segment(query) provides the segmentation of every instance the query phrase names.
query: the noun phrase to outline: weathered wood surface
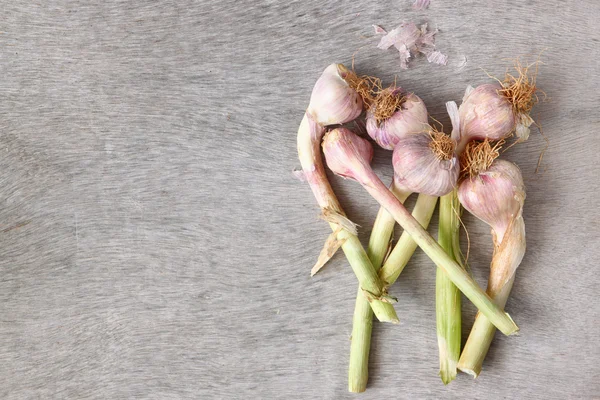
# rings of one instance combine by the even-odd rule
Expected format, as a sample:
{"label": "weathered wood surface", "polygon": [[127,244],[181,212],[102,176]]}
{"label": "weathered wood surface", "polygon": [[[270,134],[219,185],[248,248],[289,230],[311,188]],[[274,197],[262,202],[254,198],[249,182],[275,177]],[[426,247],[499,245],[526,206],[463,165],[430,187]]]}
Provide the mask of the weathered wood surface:
{"label": "weathered wood surface", "polygon": [[[362,398],[432,399],[436,398],[537,399],[594,398],[600,393],[598,198],[600,134],[599,104],[600,3],[593,1],[433,1],[428,11],[413,11],[409,1],[277,2],[196,1],[3,2],[0,29],[0,225],[0,397],[7,399],[144,399],[355,398],[346,393],[346,376],[356,280],[340,253],[312,280],[308,274],[328,233],[308,186],[294,179],[290,171],[297,166],[295,135],[313,84],[323,68],[332,62],[349,63],[355,51],[356,69],[400,84],[424,98],[433,116],[448,125],[443,102],[461,99],[465,87],[490,81],[482,69],[500,77],[514,56],[543,52],[538,84],[548,95],[532,114],[543,126],[550,145],[537,175],[534,170],[545,140],[534,130],[530,141],[509,151],[505,156],[521,165],[528,191],[525,212],[528,248],[507,307],[522,331],[518,337],[497,337],[478,381],[463,375],[446,388],[437,377],[433,265],[419,251],[390,293],[398,297],[399,326],[375,325],[369,390]],[[396,52],[378,50],[371,23],[390,28],[410,19],[439,28],[437,46],[451,58],[445,68],[416,59],[402,72]],[[357,184],[331,177],[338,195],[365,242],[378,207]],[[484,285],[491,254],[489,228],[466,215],[471,244],[469,262],[475,277]],[[390,153],[377,150],[374,165],[383,179],[391,179]],[[464,301],[465,336],[473,320],[474,308]]]}

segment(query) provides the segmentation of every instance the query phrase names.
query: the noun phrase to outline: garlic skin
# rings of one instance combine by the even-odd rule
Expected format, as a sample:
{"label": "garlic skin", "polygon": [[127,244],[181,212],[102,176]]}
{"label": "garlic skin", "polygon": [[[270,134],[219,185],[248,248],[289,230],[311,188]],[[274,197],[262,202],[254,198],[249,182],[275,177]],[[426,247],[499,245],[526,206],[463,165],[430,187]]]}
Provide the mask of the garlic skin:
{"label": "garlic skin", "polygon": [[352,121],[362,113],[363,104],[360,95],[353,89],[348,84],[344,78],[350,71],[341,64],[330,64],[324,71],[317,81],[312,92],[307,113],[322,126],[341,124]]}
{"label": "garlic skin", "polygon": [[500,84],[483,84],[474,89],[468,88],[459,109],[460,125],[460,133],[461,137],[459,145],[459,151],[462,151],[468,142],[474,140],[483,140],[487,138],[492,141],[503,139],[512,133],[516,127],[517,119],[512,104],[498,91],[503,89]]}
{"label": "garlic skin", "polygon": [[495,242],[501,243],[507,231],[514,220],[520,217],[525,198],[525,190],[522,176],[518,166],[508,161],[496,159],[486,171],[480,173],[477,177],[465,180],[459,185],[458,192],[459,201],[467,210],[492,228]]}
{"label": "garlic skin", "polygon": [[389,118],[378,124],[372,110],[367,111],[366,124],[366,128],[368,133],[376,142],[381,147],[388,150],[393,150],[399,139],[407,135],[421,132],[428,127],[427,109],[424,102],[417,96],[413,93],[409,93],[399,109]]}
{"label": "garlic skin", "polygon": [[398,140],[393,152],[394,184],[403,191],[427,194],[427,195],[439,197],[449,193],[456,185],[459,174],[459,165],[456,154],[452,154],[449,159],[440,159],[430,148],[432,138],[428,132],[404,137]]}

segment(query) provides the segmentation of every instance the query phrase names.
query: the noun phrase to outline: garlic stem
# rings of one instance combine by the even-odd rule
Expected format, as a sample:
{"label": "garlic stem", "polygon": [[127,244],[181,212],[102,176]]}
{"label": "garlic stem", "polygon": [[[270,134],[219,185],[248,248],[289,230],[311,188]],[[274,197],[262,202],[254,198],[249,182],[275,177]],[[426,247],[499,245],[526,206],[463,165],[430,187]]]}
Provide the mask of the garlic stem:
{"label": "garlic stem", "polygon": [[[440,365],[440,376],[444,384],[449,383],[456,378],[458,360],[460,356],[461,344],[461,296],[459,290],[439,266],[436,272],[436,320]],[[438,241],[440,245],[457,263],[461,264],[459,254],[455,254],[455,242],[457,242],[459,231],[459,224],[458,213],[459,205],[456,189],[440,198]]]}
{"label": "garlic stem", "polygon": [[[367,253],[376,270],[379,270],[388,251],[390,241],[396,222],[392,216],[382,207],[380,207],[370,236]],[[403,191],[392,182],[390,189],[400,202],[404,203],[411,193]]]}
{"label": "garlic stem", "polygon": [[[366,388],[368,377],[368,366],[371,338],[373,313],[368,303],[363,300],[361,295],[357,297],[354,315],[349,374],[349,392],[363,392]],[[398,277],[412,256],[417,246],[409,234],[403,232],[386,261],[380,272],[380,276],[384,278],[381,273],[385,269],[389,271],[387,283],[391,285]],[[428,226],[437,202],[437,197],[421,194],[420,193],[412,213],[413,217],[426,229]],[[372,303],[373,308],[381,307],[381,303]],[[374,227],[374,232],[377,226],[377,221]],[[381,210],[385,210],[382,206]]]}
{"label": "garlic stem", "polygon": [[[373,313],[367,300],[364,296],[361,289],[359,288],[356,300],[354,313],[348,379],[348,391],[358,393],[365,391],[368,379],[368,366],[372,328],[372,319]],[[387,252],[395,224],[393,217],[382,207],[379,211],[371,234],[367,253],[375,269],[378,271]],[[402,204],[410,194],[400,190],[392,183],[390,189]]]}
{"label": "garlic stem", "polygon": [[448,275],[453,282],[495,326],[505,334],[510,335],[518,332],[518,327],[508,314],[504,313],[463,269],[444,250],[408,212],[405,208],[387,188],[369,167],[362,171],[364,175],[360,181],[365,188],[395,219],[433,261],[438,266]]}
{"label": "garlic stem", "polygon": [[366,390],[368,379],[368,368],[371,338],[373,322],[373,312],[369,303],[365,298],[360,287],[359,287],[356,299],[353,317],[353,326],[351,338],[351,342],[350,357],[348,375],[348,392],[361,393]]}
{"label": "garlic stem", "polygon": [[[480,374],[485,357],[493,340],[496,329],[482,314],[478,313],[466,343],[459,360],[458,369],[473,376],[475,378]],[[514,275],[503,287],[497,294],[489,293],[499,307],[504,308],[505,306],[514,282]]]}
{"label": "garlic stem", "polygon": [[[321,140],[325,129],[306,113],[299,127],[297,140],[299,157],[304,174],[318,202],[321,209],[329,209],[344,215],[342,208],[330,185],[325,172],[320,151]],[[341,228],[337,236],[338,240],[344,241],[342,248],[359,282],[361,288],[372,297],[371,304],[381,304],[374,313],[381,322],[399,323],[398,318],[392,305],[378,300],[386,295],[383,282],[379,277],[368,257],[357,236]],[[338,228],[338,224],[330,223],[331,229],[335,232]]]}
{"label": "garlic stem", "polygon": [[[405,230],[401,235],[397,243],[380,270],[379,275],[387,286],[392,285],[397,279],[412,256],[417,247],[416,243]],[[417,220],[424,229],[427,229],[438,201],[438,197],[428,195],[420,193],[418,197],[412,212],[412,216]]]}

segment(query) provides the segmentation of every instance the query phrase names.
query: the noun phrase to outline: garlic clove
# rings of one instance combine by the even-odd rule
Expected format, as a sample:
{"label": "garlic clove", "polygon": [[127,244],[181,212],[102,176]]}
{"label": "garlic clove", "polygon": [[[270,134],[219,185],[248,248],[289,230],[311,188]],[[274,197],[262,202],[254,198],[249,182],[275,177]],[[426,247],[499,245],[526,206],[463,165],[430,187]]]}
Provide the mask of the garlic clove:
{"label": "garlic clove", "polygon": [[362,113],[363,104],[360,95],[353,89],[349,85],[345,79],[345,75],[353,73],[341,64],[330,64],[324,71],[316,83],[312,92],[309,106],[307,111],[313,118],[316,121],[323,126],[341,124],[352,121]]}
{"label": "garlic clove", "polygon": [[335,173],[343,177],[353,179],[363,183],[366,169],[370,169],[370,165],[373,155],[373,147],[368,141],[360,137],[348,129],[344,128],[336,128],[325,134],[322,146],[328,167]]}
{"label": "garlic clove", "polygon": [[427,109],[423,101],[413,93],[409,93],[404,98],[399,109],[392,114],[391,117],[379,122],[375,112],[375,108],[371,108],[367,113],[366,122],[367,133],[375,140],[378,145],[387,150],[392,150],[400,138],[410,134],[423,132],[427,126]]}

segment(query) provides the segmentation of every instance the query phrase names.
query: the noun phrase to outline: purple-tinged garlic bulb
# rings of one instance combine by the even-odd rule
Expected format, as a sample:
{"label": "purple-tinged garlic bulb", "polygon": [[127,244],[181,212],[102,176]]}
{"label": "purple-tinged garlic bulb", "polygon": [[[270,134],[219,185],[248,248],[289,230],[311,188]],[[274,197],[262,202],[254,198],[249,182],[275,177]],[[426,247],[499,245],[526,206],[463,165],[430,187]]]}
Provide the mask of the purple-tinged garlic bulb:
{"label": "purple-tinged garlic bulb", "polygon": [[[536,81],[537,69],[537,63],[526,66],[522,66],[518,60],[515,66],[517,72],[516,77],[507,72],[504,81],[492,84],[485,84],[474,88],[468,87],[459,110],[460,120],[460,131],[461,137],[458,147],[459,154],[463,151],[467,143],[473,140],[486,140],[495,141],[503,139],[515,133],[519,141],[527,140],[530,132],[529,128],[534,122],[530,115],[530,111],[538,101]],[[536,65],[536,72],[530,73],[528,69]]]}
{"label": "purple-tinged garlic bulb", "polygon": [[516,117],[512,105],[507,98],[500,93],[503,87],[499,84],[486,84],[473,88],[468,88],[459,109],[461,139],[460,140],[459,149],[464,149],[467,143],[474,140],[482,140],[487,139],[493,141],[501,140],[509,135],[514,131],[516,123]]}
{"label": "purple-tinged garlic bulb", "polygon": [[[381,147],[388,150],[393,150],[399,139],[408,135],[422,132],[428,128],[428,118],[427,109],[423,101],[413,93],[403,95],[400,88],[387,88],[378,97],[373,105],[367,112],[366,124],[367,132],[377,143]],[[390,100],[396,104],[391,103],[391,114],[385,109],[389,107]]]}
{"label": "purple-tinged garlic bulb", "polygon": [[461,204],[472,214],[483,221],[491,227],[496,243],[501,243],[505,234],[515,219],[520,217],[525,197],[524,183],[519,168],[514,164],[508,161],[497,159],[485,170],[478,173],[476,177],[464,179],[459,186],[458,195]]}
{"label": "purple-tinged garlic bulb", "polygon": [[395,147],[393,155],[394,177],[394,183],[401,191],[423,193],[432,196],[442,196],[450,192],[456,185],[459,173],[459,164],[455,152],[456,142],[443,133],[434,131],[430,126],[429,132],[411,135],[399,139]]}
{"label": "purple-tinged garlic bulb", "polygon": [[352,121],[362,113],[363,104],[360,95],[351,87],[346,79],[354,73],[341,64],[330,64],[324,71],[316,83],[311,94],[310,102],[307,112],[316,122],[323,126],[341,124]]}

